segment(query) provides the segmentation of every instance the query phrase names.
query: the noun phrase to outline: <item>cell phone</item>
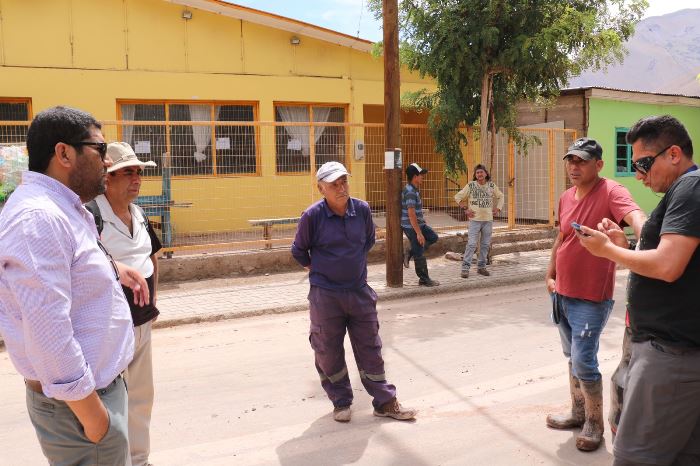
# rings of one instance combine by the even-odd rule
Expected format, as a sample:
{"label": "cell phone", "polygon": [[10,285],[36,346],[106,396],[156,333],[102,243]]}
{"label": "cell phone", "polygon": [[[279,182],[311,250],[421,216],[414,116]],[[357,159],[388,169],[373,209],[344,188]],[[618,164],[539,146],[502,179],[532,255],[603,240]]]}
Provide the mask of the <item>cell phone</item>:
{"label": "cell phone", "polygon": [[571,224],[572,228],[582,235],[587,237],[591,235],[589,235],[581,231],[581,225],[575,222],[572,222]]}

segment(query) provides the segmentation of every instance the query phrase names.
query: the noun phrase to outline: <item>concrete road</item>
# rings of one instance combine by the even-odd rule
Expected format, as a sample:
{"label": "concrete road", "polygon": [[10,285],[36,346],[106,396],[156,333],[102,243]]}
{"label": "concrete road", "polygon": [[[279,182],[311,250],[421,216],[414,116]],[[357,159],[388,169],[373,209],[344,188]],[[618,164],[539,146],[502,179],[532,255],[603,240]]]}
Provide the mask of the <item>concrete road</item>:
{"label": "concrete road", "polygon": [[[353,360],[347,360],[356,394],[352,423],[342,425],[331,420],[331,405],[321,390],[308,341],[307,312],[252,318],[158,330],[154,336],[156,399],[152,429],[152,462],[158,466],[195,465],[454,465],[611,464],[609,431],[599,452],[583,454],[575,449],[575,432],[548,430],[543,423],[547,412],[568,408],[566,364],[560,350],[558,331],[549,321],[549,300],[540,281],[531,284],[380,304],[381,333],[389,380],[397,386],[400,402],[420,408],[418,421],[408,423],[373,417],[370,400],[360,383]],[[23,384],[5,353],[0,353],[0,465],[45,465],[26,412]],[[605,382],[606,415],[610,375],[618,363],[623,328],[624,276],[619,276],[616,291],[617,304],[601,341],[600,360]]]}

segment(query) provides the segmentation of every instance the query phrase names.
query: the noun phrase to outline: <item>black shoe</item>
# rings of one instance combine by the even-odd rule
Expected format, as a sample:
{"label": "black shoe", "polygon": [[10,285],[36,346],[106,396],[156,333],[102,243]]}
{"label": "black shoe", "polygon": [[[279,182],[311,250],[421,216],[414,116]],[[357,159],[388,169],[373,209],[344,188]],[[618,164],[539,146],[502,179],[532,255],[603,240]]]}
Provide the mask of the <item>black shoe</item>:
{"label": "black shoe", "polygon": [[425,279],[421,278],[419,281],[419,285],[421,286],[432,287],[439,286],[440,282],[429,278]]}

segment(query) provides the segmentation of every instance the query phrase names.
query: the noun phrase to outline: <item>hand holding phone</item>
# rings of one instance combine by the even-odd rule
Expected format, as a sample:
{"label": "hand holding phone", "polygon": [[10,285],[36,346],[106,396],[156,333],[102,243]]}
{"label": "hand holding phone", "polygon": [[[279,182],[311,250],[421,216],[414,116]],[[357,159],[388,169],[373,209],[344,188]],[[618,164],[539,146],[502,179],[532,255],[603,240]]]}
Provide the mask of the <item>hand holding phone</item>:
{"label": "hand holding phone", "polygon": [[573,222],[572,221],[571,226],[575,231],[583,236],[588,237],[591,235],[584,233],[581,229],[581,225],[575,222]]}

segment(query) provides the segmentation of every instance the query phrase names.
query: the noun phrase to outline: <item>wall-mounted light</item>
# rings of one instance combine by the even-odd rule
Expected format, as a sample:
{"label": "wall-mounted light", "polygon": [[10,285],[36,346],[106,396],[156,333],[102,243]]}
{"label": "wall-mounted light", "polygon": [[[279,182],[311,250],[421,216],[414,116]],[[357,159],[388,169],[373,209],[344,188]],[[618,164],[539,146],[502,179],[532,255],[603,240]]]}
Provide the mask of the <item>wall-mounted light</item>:
{"label": "wall-mounted light", "polygon": [[290,39],[290,44],[295,46],[300,44],[301,43],[300,38],[299,38],[296,36],[292,36]]}
{"label": "wall-mounted light", "polygon": [[193,15],[192,16],[192,12],[188,10],[184,10],[182,13],[182,18],[186,20],[191,20]]}

